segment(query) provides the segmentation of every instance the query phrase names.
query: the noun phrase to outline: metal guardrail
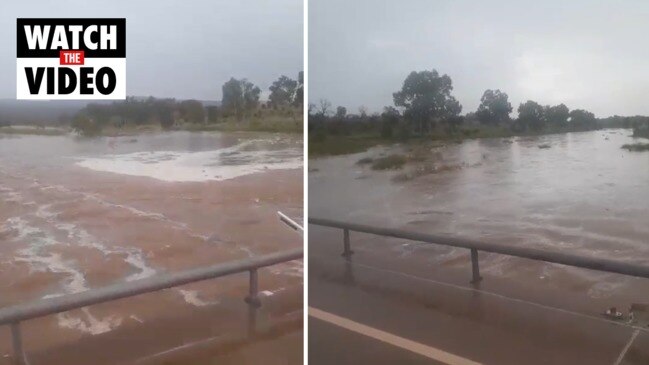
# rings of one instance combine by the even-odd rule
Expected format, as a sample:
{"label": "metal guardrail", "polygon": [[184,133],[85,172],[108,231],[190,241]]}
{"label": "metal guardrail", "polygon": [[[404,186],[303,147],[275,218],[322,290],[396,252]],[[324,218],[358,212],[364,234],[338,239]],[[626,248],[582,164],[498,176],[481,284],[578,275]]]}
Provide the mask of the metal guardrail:
{"label": "metal guardrail", "polygon": [[404,239],[426,243],[465,248],[470,250],[472,265],[472,283],[476,283],[482,280],[479,269],[478,251],[482,251],[570,266],[643,278],[649,278],[649,266],[628,263],[607,259],[587,257],[566,253],[526,247],[520,247],[488,243],[462,238],[407,231],[396,229],[384,228],[367,225],[349,223],[334,220],[315,218],[308,218],[309,224],[338,228],[343,230],[343,256],[349,258],[353,253],[350,244],[349,232],[352,231]]}
{"label": "metal guardrail", "polygon": [[280,221],[281,221],[291,228],[295,230],[298,233],[303,234],[303,227],[292,219],[283,213],[279,211],[277,213],[279,217]]}
{"label": "metal guardrail", "polygon": [[31,319],[59,313],[92,305],[170,288],[186,284],[245,272],[249,272],[249,292],[245,300],[249,307],[248,326],[249,334],[254,334],[256,327],[256,320],[257,310],[261,305],[258,296],[258,269],[285,262],[301,259],[303,255],[303,248],[298,248],[257,257],[188,270],[176,273],[162,274],[144,279],[116,284],[100,288],[63,296],[39,300],[0,309],[0,325],[10,325],[12,335],[14,359],[20,365],[27,365],[28,361],[24,351],[20,327],[20,322]]}

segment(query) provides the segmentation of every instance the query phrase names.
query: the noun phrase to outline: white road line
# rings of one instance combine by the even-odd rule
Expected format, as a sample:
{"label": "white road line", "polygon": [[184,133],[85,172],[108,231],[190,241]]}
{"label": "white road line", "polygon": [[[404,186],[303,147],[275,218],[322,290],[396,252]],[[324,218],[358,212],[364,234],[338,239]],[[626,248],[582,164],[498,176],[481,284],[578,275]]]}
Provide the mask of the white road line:
{"label": "white road line", "polygon": [[620,365],[624,358],[627,352],[638,335],[640,331],[636,329],[633,333],[630,339],[622,351],[613,365]]}
{"label": "white road line", "polygon": [[[553,311],[591,320],[641,331],[649,333],[649,329],[642,327],[632,325],[626,322],[615,321],[596,316],[556,307],[529,301],[475,288],[463,286],[405,273],[373,266],[357,262],[356,261],[353,265],[358,267],[399,276],[420,281],[427,282],[464,291],[480,293],[486,295],[508,301],[515,302],[532,306],[547,310]],[[326,256],[320,255],[311,255],[334,263],[338,259],[332,259]]]}
{"label": "white road line", "polygon": [[375,339],[426,357],[450,365],[481,365],[481,364],[465,358],[410,340],[362,324],[318,309],[313,307],[309,307],[309,316],[335,325],[343,328]]}

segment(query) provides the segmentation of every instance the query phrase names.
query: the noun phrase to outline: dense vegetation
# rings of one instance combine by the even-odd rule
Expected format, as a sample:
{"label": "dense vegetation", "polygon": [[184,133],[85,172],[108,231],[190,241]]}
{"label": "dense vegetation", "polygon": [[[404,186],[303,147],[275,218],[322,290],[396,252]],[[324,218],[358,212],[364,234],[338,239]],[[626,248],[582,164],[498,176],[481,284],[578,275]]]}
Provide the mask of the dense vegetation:
{"label": "dense vegetation", "polygon": [[74,116],[71,125],[74,130],[83,136],[92,136],[102,134],[120,134],[152,129],[217,130],[248,130],[290,132],[302,132],[303,74],[301,71],[295,81],[283,75],[270,86],[270,94],[268,102],[260,102],[261,89],[246,79],[230,79],[222,85],[223,96],[220,103],[207,103],[196,100],[182,100],[154,98],[141,98],[129,97],[124,101],[118,101],[108,104],[97,103],[89,104]]}
{"label": "dense vegetation", "polygon": [[518,116],[512,119],[513,108],[506,93],[500,90],[486,90],[476,111],[461,115],[462,106],[452,95],[452,79],[447,75],[441,75],[435,70],[431,71],[411,72],[404,81],[401,89],[393,93],[394,106],[386,106],[382,113],[368,115],[366,109],[361,107],[358,114],[348,114],[346,108],[340,106],[333,110],[330,101],[320,100],[318,105],[309,104],[309,156],[360,152],[373,145],[383,142],[403,141],[414,138],[449,140],[484,137],[504,137],[516,135],[530,135],[594,130],[604,127],[635,127],[636,134],[649,133],[649,117],[611,117],[598,120],[593,113],[580,109],[571,110],[565,105],[542,105],[530,99],[517,107]]}
{"label": "dense vegetation", "polygon": [[635,144],[626,144],[622,146],[622,148],[632,152],[649,151],[649,143],[637,143]]}

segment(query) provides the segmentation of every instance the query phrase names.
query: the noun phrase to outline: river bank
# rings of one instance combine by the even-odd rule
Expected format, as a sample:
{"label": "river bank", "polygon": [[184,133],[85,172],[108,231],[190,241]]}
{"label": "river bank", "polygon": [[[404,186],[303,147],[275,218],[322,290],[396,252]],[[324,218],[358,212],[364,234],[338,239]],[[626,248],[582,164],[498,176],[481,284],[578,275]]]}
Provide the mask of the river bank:
{"label": "river bank", "polygon": [[[355,133],[339,135],[310,133],[309,140],[309,158],[317,158],[329,156],[345,155],[363,152],[373,147],[400,144],[406,144],[414,146],[429,143],[441,145],[461,144],[463,141],[498,138],[510,139],[515,137],[526,138],[554,135],[564,135],[570,133],[580,133],[575,131],[563,130],[547,130],[533,133],[529,132],[523,133],[514,131],[510,128],[500,127],[487,127],[481,126],[474,128],[464,128],[452,133],[440,130],[431,133],[425,136],[413,136],[403,139],[382,137],[378,132]],[[635,135],[639,141],[643,141],[642,136]],[[632,130],[628,130],[630,135]]]}

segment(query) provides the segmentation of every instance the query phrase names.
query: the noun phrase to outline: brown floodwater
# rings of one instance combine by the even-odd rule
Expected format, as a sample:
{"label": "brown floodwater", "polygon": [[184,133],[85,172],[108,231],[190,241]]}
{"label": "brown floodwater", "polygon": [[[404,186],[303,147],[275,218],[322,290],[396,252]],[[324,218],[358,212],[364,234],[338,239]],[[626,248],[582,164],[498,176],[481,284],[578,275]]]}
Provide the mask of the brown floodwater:
{"label": "brown floodwater", "polygon": [[[453,235],[510,245],[527,246],[649,265],[649,152],[630,152],[621,148],[622,144],[648,141],[640,138],[632,138],[630,130],[612,129],[608,130],[529,137],[470,140],[461,143],[381,146],[362,153],[311,160],[309,164],[309,216],[334,219],[439,234]],[[646,282],[632,278],[513,258],[501,255],[483,255],[480,260],[483,274],[520,282],[544,282],[553,287],[583,292],[588,298],[599,299],[631,294],[634,300],[649,302]],[[465,250],[376,237],[356,243],[356,248],[406,262],[415,257],[436,266],[463,267],[470,265]],[[358,164],[362,158],[375,158],[396,153],[416,157],[402,169],[382,171],[372,170],[369,164]]]}
{"label": "brown floodwater", "polygon": [[[302,221],[302,143],[300,138],[277,134],[172,132],[130,137],[83,139],[71,136],[0,136],[0,307],[37,299],[74,293],[118,282],[135,280],[162,273],[240,259],[300,246],[301,238],[277,220],[277,210]],[[34,351],[63,346],[85,337],[105,334],[116,330],[144,326],[161,318],[170,319],[176,314],[223,304],[244,308],[242,299],[247,288],[246,275],[198,283],[118,302],[104,304],[28,322],[25,333],[28,350]],[[262,296],[278,297],[302,287],[302,266],[299,261],[268,268],[260,272]],[[0,333],[0,360],[10,349],[7,333]],[[288,300],[284,312],[301,310],[300,302]]]}

